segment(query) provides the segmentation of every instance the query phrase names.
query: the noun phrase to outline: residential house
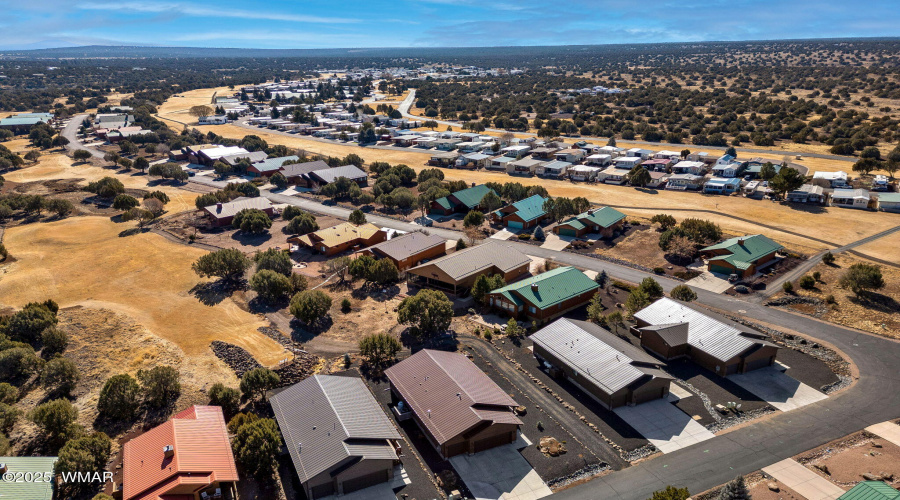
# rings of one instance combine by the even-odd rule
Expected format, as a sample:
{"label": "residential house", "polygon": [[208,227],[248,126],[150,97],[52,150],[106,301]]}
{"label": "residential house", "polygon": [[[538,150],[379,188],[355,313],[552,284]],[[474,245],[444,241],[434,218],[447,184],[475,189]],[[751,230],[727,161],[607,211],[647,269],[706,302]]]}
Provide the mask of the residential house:
{"label": "residential house", "polygon": [[0,485],[0,498],[15,500],[52,500],[54,496],[54,481],[43,479],[47,477],[55,477],[54,468],[58,457],[29,457],[5,456],[0,459]]}
{"label": "residential house", "polygon": [[625,169],[614,166],[610,166],[596,174],[596,180],[603,183],[620,185],[626,183],[631,172],[631,169]]}
{"label": "residential house", "polygon": [[704,192],[710,194],[724,194],[728,195],[740,191],[741,183],[741,179],[733,177],[729,178],[713,177],[705,182],[703,189]]}
{"label": "residential house", "polygon": [[752,179],[760,178],[761,171],[764,165],[768,163],[772,165],[776,174],[783,168],[783,164],[771,161],[772,160],[764,160],[757,158],[744,162],[744,169],[742,173],[745,178]]}
{"label": "residential house", "polygon": [[230,226],[235,216],[239,212],[246,209],[256,209],[264,212],[271,217],[275,215],[275,208],[267,197],[240,197],[228,202],[219,202],[214,205],[204,207],[203,211],[214,227]]}
{"label": "residential house", "polygon": [[602,167],[610,164],[612,159],[611,155],[607,154],[591,154],[585,158],[585,164],[590,165],[594,165]]}
{"label": "residential house", "polygon": [[642,159],[640,157],[630,156],[620,156],[622,157],[613,158],[612,163],[616,168],[629,170],[641,164]]}
{"label": "residential house", "polygon": [[757,234],[731,238],[717,244],[702,248],[699,252],[707,261],[709,271],[728,275],[736,274],[744,279],[752,276],[763,267],[776,262],[776,253],[784,247],[763,235]]}
{"label": "residential house", "polygon": [[836,189],[832,192],[831,199],[831,205],[846,208],[860,208],[864,209],[868,207],[871,198],[868,190],[862,189]]}
{"label": "residential house", "polygon": [[563,236],[581,237],[587,234],[598,234],[604,238],[609,238],[622,227],[626,216],[622,213],[615,209],[610,207],[603,207],[595,209],[590,209],[563,222],[557,225],[553,228],[553,232],[558,235]]}
{"label": "residential house", "polygon": [[561,371],[567,379],[609,410],[622,406],[638,404],[666,397],[673,378],[659,368],[665,364],[651,355],[594,323],[564,318],[560,318],[529,337],[533,344],[533,353],[539,361]]}
{"label": "residential house", "polygon": [[122,471],[123,487],[121,493],[122,500],[166,500],[176,498],[188,500],[201,500],[209,498],[222,498],[224,494],[236,495],[234,485],[239,479],[221,406],[193,406],[171,417],[164,423],[126,442],[123,448]]}
{"label": "residential house", "polygon": [[573,267],[564,266],[513,283],[491,291],[488,295],[490,306],[504,311],[510,316],[517,319],[536,321],[542,323],[588,303],[595,294],[599,285],[581,271]]}
{"label": "residential house", "polygon": [[608,154],[613,158],[625,155],[624,154],[624,148],[613,146],[603,146],[594,149],[594,153],[604,154]]}
{"label": "residential house", "polygon": [[300,158],[295,155],[265,159],[259,162],[253,163],[248,167],[247,172],[251,177],[271,177],[276,172],[280,171],[284,163],[288,161],[296,161]]}
{"label": "residential house", "polygon": [[428,164],[432,166],[441,167],[448,167],[453,165],[455,161],[459,158],[460,154],[456,152],[443,151],[432,154]]}
{"label": "residential house", "polygon": [[269,400],[306,498],[313,500],[334,495],[343,495],[385,482],[394,477],[394,466],[398,464],[401,436],[363,381],[357,377],[326,375],[314,375],[271,396]]}
{"label": "residential house", "polygon": [[664,186],[667,182],[670,176],[671,175],[663,171],[651,171],[649,173],[651,177],[651,181],[644,187],[651,188],[659,188]]}
{"label": "residential house", "polygon": [[669,166],[674,164],[673,160],[666,158],[653,158],[651,159],[645,160],[640,164],[649,171],[668,172]]}
{"label": "residential house", "polygon": [[573,165],[569,162],[555,160],[536,167],[535,170],[535,174],[541,177],[558,179],[565,176],[568,169]]}
{"label": "residential house", "polygon": [[264,151],[253,151],[255,152],[241,153],[221,157],[219,160],[232,167],[236,167],[241,160],[245,159],[252,164],[260,162],[267,159],[269,155]]}
{"label": "residential house", "polygon": [[877,195],[877,202],[876,209],[883,211],[900,213],[900,193],[881,193]]}
{"label": "residential house", "polygon": [[479,245],[467,248],[419,265],[408,270],[407,277],[411,283],[442,290],[457,295],[466,295],[478,276],[485,275],[489,276],[500,275],[509,283],[528,273],[531,259],[511,246],[499,242],[487,241]]}
{"label": "residential house", "polygon": [[859,483],[836,499],[838,500],[896,500],[900,499],[900,492],[882,480],[864,481]]}
{"label": "residential house", "polygon": [[188,157],[192,162],[207,166],[212,166],[215,162],[223,157],[237,155],[247,155],[249,152],[243,148],[235,146],[215,146],[210,148],[201,149],[195,152],[192,156],[193,158]]}
{"label": "residential house", "polygon": [[677,174],[688,174],[699,175],[704,172],[706,167],[704,163],[692,161],[680,161],[671,166],[672,173]]}
{"label": "residential house", "polygon": [[517,158],[509,156],[503,155],[502,155],[491,158],[490,164],[485,168],[491,170],[497,170],[506,171],[508,168],[508,164],[517,160]]}
{"label": "residential house", "polygon": [[205,116],[199,117],[198,121],[198,125],[218,125],[227,124],[228,120],[226,115],[212,115],[210,116]]}
{"label": "residential house", "polygon": [[1,119],[0,120],[0,129],[10,130],[17,134],[30,131],[31,127],[39,123],[51,123],[54,116],[50,113],[20,113]]}
{"label": "residential house", "polygon": [[472,169],[487,168],[490,164],[491,160],[491,156],[483,153],[471,153],[467,154],[464,154],[458,157],[453,165],[455,168],[466,169]]}
{"label": "residential house", "polygon": [[328,164],[320,159],[316,161],[297,163],[286,165],[282,165],[279,170],[291,184],[302,187],[310,187],[310,179],[309,174],[318,170],[324,170],[330,168]]}
{"label": "residential house", "polygon": [[625,156],[632,157],[637,157],[643,160],[650,159],[654,155],[654,151],[635,147],[629,149],[625,151]]}
{"label": "residential house", "polygon": [[512,158],[519,159],[527,155],[531,148],[527,145],[515,145],[503,148],[499,151],[505,156],[512,157]]}
{"label": "residential house", "polygon": [[329,184],[341,177],[346,178],[362,187],[366,186],[368,182],[368,177],[366,172],[354,165],[346,165],[333,168],[317,170],[312,171],[308,175],[310,184],[319,187]]}
{"label": "residential house", "polygon": [[455,192],[448,196],[432,201],[429,212],[433,214],[445,215],[445,216],[457,213],[466,213],[478,207],[485,195],[490,192],[496,194],[493,190],[489,188],[485,185],[481,184],[462,190]]}
{"label": "residential house", "polygon": [[544,146],[542,147],[537,147],[531,150],[531,157],[537,159],[546,161],[555,159],[553,154],[560,150],[556,147],[550,147]]}
{"label": "residential house", "polygon": [[685,173],[683,174],[674,174],[669,176],[666,186],[666,190],[699,190],[705,178],[704,176]]}
{"label": "residential house", "polygon": [[649,306],[635,313],[636,326],[633,330],[640,338],[641,346],[667,360],[686,358],[720,376],[742,373],[773,365],[779,348],[760,333],[747,331],[745,327],[690,307],[683,303],[667,298],[661,298]]}
{"label": "residential house", "polygon": [[602,169],[599,167],[595,167],[584,165],[572,165],[567,171],[569,179],[573,181],[586,181],[591,182],[595,181],[598,174]]}
{"label": "residential house", "polygon": [[387,232],[370,223],[366,223],[358,226],[349,222],[345,222],[334,226],[303,235],[288,238],[288,242],[312,249],[327,256],[334,255],[352,249],[361,249],[387,240]]}
{"label": "residential house", "polygon": [[692,161],[698,161],[703,163],[709,165],[716,163],[717,159],[711,156],[706,152],[694,152],[687,155],[686,159]]}
{"label": "residential house", "polygon": [[653,158],[662,159],[669,159],[675,162],[678,162],[682,160],[682,156],[680,152],[671,151],[667,150],[663,150],[656,152],[653,156]]}
{"label": "residential house", "polygon": [[493,212],[490,215],[492,221],[503,225],[512,229],[531,229],[549,216],[544,210],[543,206],[547,199],[542,196],[537,194],[532,196],[508,205]]}
{"label": "residential house", "polygon": [[737,177],[741,176],[745,168],[746,164],[741,162],[724,163],[716,163],[712,168],[712,172],[714,176],[729,178]]}
{"label": "residential house", "polygon": [[787,193],[786,198],[787,202],[802,203],[811,203],[820,204],[824,202],[825,196],[823,187],[811,184],[804,184],[796,190]]}
{"label": "residential house", "polygon": [[728,154],[724,154],[716,160],[715,165],[727,165],[732,163],[736,161],[736,157],[732,155]]}
{"label": "residential house", "polygon": [[546,163],[547,162],[532,158],[523,158],[507,164],[507,173],[511,175],[521,175],[530,176],[534,175],[536,168]]}
{"label": "residential house", "polygon": [[569,148],[567,149],[563,149],[554,153],[553,154],[555,160],[560,161],[566,162],[573,163],[581,161],[584,157],[585,153],[582,149],[576,148]]}
{"label": "residential house", "polygon": [[849,186],[849,178],[847,173],[842,171],[835,172],[814,172],[813,177],[813,181],[820,180],[824,183],[827,183],[829,187],[836,188],[841,188]]}
{"label": "residential house", "polygon": [[872,186],[871,191],[888,191],[890,184],[888,177],[884,175],[879,174],[874,177]]}
{"label": "residential house", "polygon": [[412,232],[398,236],[395,236],[388,240],[369,247],[363,250],[362,253],[378,259],[384,258],[390,260],[400,271],[404,271],[424,261],[440,257],[446,254],[446,246],[447,240],[434,234],[429,235],[419,232]]}
{"label": "residential house", "polygon": [[409,408],[415,421],[430,443],[443,458],[464,454],[472,454],[516,441],[519,427],[522,423],[512,410],[519,404],[515,401],[463,354],[425,349],[385,370],[391,388],[392,396]]}

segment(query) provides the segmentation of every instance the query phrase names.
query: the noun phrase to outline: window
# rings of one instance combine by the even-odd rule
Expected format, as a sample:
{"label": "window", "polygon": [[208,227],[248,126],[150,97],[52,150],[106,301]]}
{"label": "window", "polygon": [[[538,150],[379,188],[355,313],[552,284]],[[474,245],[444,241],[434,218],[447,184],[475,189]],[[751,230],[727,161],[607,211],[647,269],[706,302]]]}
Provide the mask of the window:
{"label": "window", "polygon": [[530,312],[532,313],[536,313],[536,308],[534,306],[530,306],[529,309]]}

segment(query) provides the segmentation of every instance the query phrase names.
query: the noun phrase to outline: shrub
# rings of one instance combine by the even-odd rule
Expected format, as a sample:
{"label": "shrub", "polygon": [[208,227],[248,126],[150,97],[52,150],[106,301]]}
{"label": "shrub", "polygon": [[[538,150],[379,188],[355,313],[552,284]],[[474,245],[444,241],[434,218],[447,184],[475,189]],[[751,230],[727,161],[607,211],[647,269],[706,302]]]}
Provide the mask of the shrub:
{"label": "shrub", "polygon": [[690,496],[688,488],[676,488],[672,486],[667,486],[665,489],[654,492],[649,500],[687,500]]}
{"label": "shrub", "polygon": [[285,231],[290,234],[306,234],[318,230],[319,227],[314,217],[311,214],[303,213],[292,218],[285,228]]}
{"label": "shrub", "polygon": [[657,214],[650,219],[651,223],[658,223],[663,231],[668,230],[676,225],[676,221],[674,217],[670,215],[666,214]]}
{"label": "shrub", "polygon": [[176,369],[170,366],[157,366],[149,370],[138,370],[137,377],[143,389],[147,403],[153,408],[164,408],[173,404],[178,398],[181,392],[180,375]]}
{"label": "shrub", "polygon": [[289,278],[291,285],[291,289],[293,293],[295,293],[306,290],[308,287],[308,283],[307,279],[303,275],[296,273],[292,273]]}
{"label": "shrub", "polygon": [[347,298],[343,298],[341,302],[341,311],[345,313],[346,313],[350,312],[351,308],[351,303],[349,299]]}
{"label": "shrub", "polygon": [[478,211],[472,210],[464,218],[463,222],[465,228],[474,227],[479,227],[483,224],[485,219],[484,214]]}
{"label": "shrub", "polygon": [[19,394],[19,390],[15,387],[8,383],[2,382],[4,383],[0,383],[0,404],[8,404],[6,405],[14,404],[18,399]]}
{"label": "shrub", "polygon": [[251,262],[240,250],[230,248],[220,250],[203,255],[197,261],[192,264],[192,268],[200,277],[220,277],[224,279],[236,279],[241,276],[252,265]]}
{"label": "shrub", "polygon": [[29,414],[29,420],[39,427],[42,433],[50,437],[56,437],[63,433],[69,425],[76,421],[78,415],[78,411],[67,399],[55,399],[37,406]]}
{"label": "shrub", "polygon": [[485,330],[484,335],[485,340],[486,340],[490,342],[492,339],[493,335],[491,331],[492,330]]}
{"label": "shrub", "polygon": [[232,226],[240,231],[252,234],[259,234],[268,230],[272,225],[272,221],[268,214],[258,209],[242,209],[233,217]]}
{"label": "shrub", "polygon": [[291,295],[293,289],[293,285],[291,281],[287,276],[271,270],[263,269],[255,273],[250,280],[250,288],[257,293],[261,300],[268,303],[276,303]]}
{"label": "shrub", "polygon": [[104,385],[100,393],[97,405],[97,409],[101,416],[118,420],[127,420],[133,418],[136,413],[139,406],[139,401],[140,389],[136,380],[128,374],[120,374],[109,378]]}
{"label": "shrub", "polygon": [[664,275],[665,273],[665,269],[662,267],[654,267],[653,270],[654,273],[658,275]]}
{"label": "shrub", "polygon": [[242,376],[240,384],[240,389],[244,396],[250,399],[264,400],[267,391],[277,386],[280,382],[280,377],[275,372],[263,367],[259,367],[247,372]]}
{"label": "shrub", "polygon": [[298,216],[305,213],[300,207],[293,205],[287,205],[283,210],[281,214],[283,220],[289,221]]}
{"label": "shrub", "polygon": [[835,256],[829,251],[824,254],[822,258],[823,263],[830,266],[834,264],[835,262]]}
{"label": "shrub", "polygon": [[467,248],[465,241],[461,238],[457,240],[455,248],[458,251]]}
{"label": "shrub", "polygon": [[866,292],[883,288],[885,284],[881,269],[878,265],[860,262],[852,265],[843,275],[840,279],[839,284],[842,288],[849,289],[858,297]]}
{"label": "shrub", "polygon": [[834,295],[828,294],[825,299],[826,303],[831,304],[835,304],[836,302]]}
{"label": "shrub", "polygon": [[41,374],[40,381],[42,386],[52,393],[54,392],[66,395],[70,393],[75,387],[80,378],[80,375],[74,362],[69,359],[62,357],[56,357],[45,364]]}
{"label": "shrub", "polygon": [[277,466],[277,456],[282,444],[281,437],[276,423],[273,419],[263,418],[244,424],[238,428],[232,441],[232,448],[236,460],[246,472],[255,477],[264,477],[272,474]]}
{"label": "shrub", "polygon": [[813,279],[817,282],[820,282],[821,280],[821,273],[818,271],[816,271],[812,273],[812,275]]}
{"label": "shrub", "polygon": [[365,356],[372,364],[379,365],[393,359],[402,347],[398,339],[387,333],[375,333],[365,336],[360,340],[358,345],[361,355]]}
{"label": "shrub", "polygon": [[73,212],[75,208],[73,203],[68,200],[59,198],[47,199],[45,205],[47,210],[56,214],[60,218],[66,217]]}
{"label": "shrub", "polygon": [[411,334],[418,336],[429,335],[445,331],[450,325],[453,313],[452,303],[444,293],[429,289],[422,289],[416,295],[403,299],[398,308],[398,323],[411,325]]}
{"label": "shrub", "polygon": [[366,217],[364,213],[358,209],[354,209],[351,213],[348,220],[351,223],[358,226],[366,223]]}
{"label": "shrub", "polygon": [[234,388],[228,387],[221,383],[215,383],[208,391],[208,396],[210,400],[210,405],[220,406],[228,419],[228,416],[236,414],[239,408],[240,402],[240,391]]}
{"label": "shrub", "polygon": [[15,341],[25,342],[34,345],[40,337],[44,330],[54,325],[58,322],[55,311],[53,311],[44,304],[33,303],[29,303],[21,310],[12,315],[6,323],[3,332]]}
{"label": "shrub", "polygon": [[23,412],[19,409],[9,404],[0,403],[0,432],[7,433],[13,428],[15,424],[21,416]]}
{"label": "shrub", "polygon": [[517,238],[520,240],[530,240],[532,236],[532,235],[526,233],[522,233],[517,236]]}
{"label": "shrub", "polygon": [[41,366],[41,359],[37,357],[31,347],[21,343],[20,345],[0,351],[0,380],[15,380],[32,374],[39,370]]}
{"label": "shrub", "polygon": [[[78,437],[67,442],[60,451],[54,469],[55,474],[72,473],[101,473],[105,471],[106,465],[110,458],[112,449],[112,442],[106,434],[100,432],[87,436]],[[65,498],[71,498],[96,486],[96,483],[84,481],[61,482],[60,487]]]}
{"label": "shrub", "polygon": [[805,275],[800,278],[798,283],[800,287],[806,290],[809,290],[814,288],[816,284],[816,280],[811,276]]}
{"label": "shrub", "polygon": [[327,315],[332,303],[331,297],[319,290],[305,290],[294,295],[290,303],[290,311],[293,316],[307,324],[313,324]]}
{"label": "shrub", "polygon": [[789,294],[793,293],[793,283],[789,281],[785,281],[782,285],[782,288],[784,292]]}
{"label": "shrub", "polygon": [[697,294],[689,286],[681,284],[675,287],[671,290],[670,294],[672,298],[681,301],[686,302],[690,302],[697,299]]}

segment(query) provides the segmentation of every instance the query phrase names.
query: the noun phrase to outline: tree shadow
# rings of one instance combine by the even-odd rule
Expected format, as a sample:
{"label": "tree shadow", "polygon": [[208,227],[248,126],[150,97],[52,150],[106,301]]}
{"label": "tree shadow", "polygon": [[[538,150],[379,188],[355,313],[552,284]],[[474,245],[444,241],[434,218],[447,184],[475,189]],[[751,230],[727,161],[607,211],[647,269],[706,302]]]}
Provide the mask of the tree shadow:
{"label": "tree shadow", "polygon": [[272,238],[272,234],[268,231],[257,234],[247,233],[243,231],[237,231],[231,235],[232,239],[244,246],[259,246],[264,244]]}
{"label": "tree shadow", "polygon": [[820,214],[826,212],[826,207],[822,205],[817,204],[799,203],[791,203],[786,201],[779,204],[782,206],[785,206],[792,210],[812,214]]}
{"label": "tree shadow", "polygon": [[351,291],[351,296],[358,300],[363,300],[369,298],[377,302],[385,302],[390,300],[397,296],[401,292],[399,284],[381,285],[370,283]]}
{"label": "tree shadow", "polygon": [[[134,227],[132,228],[126,229],[117,234],[120,237],[127,237],[151,231],[149,227]],[[121,220],[117,222],[122,222]]]}
{"label": "tree shadow", "polygon": [[652,188],[641,187],[635,188],[636,191],[646,194],[657,194],[660,192],[656,189]]}
{"label": "tree shadow", "polygon": [[333,326],[334,322],[330,315],[318,319],[314,324],[307,324],[296,318],[292,318],[290,322],[291,331],[290,334],[291,339],[297,342],[304,343],[308,342],[320,334],[325,332]]}
{"label": "tree shadow", "polygon": [[900,312],[900,304],[892,297],[872,291],[861,292],[859,296],[851,296],[850,301],[857,305],[868,309],[872,309],[883,313],[894,314]]}
{"label": "tree shadow", "polygon": [[200,283],[191,288],[189,292],[193,295],[203,304],[209,306],[213,306],[222,302],[225,298],[229,297],[236,291],[246,288],[246,281],[242,279],[240,280],[228,280],[220,279],[215,281]]}
{"label": "tree shadow", "polygon": [[263,314],[274,313],[284,308],[288,303],[288,299],[284,298],[275,302],[270,302],[265,300],[258,296],[256,296],[248,302],[249,312]]}

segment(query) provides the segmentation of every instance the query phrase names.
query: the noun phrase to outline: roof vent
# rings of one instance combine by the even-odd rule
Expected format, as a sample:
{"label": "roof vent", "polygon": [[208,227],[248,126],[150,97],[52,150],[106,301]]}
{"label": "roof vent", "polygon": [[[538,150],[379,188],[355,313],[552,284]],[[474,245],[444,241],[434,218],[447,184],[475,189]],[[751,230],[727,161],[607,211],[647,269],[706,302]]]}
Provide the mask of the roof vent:
{"label": "roof vent", "polygon": [[164,458],[170,458],[174,456],[174,446],[172,445],[167,445],[163,447]]}
{"label": "roof vent", "polygon": [[427,415],[430,420],[431,417],[431,409],[428,409],[427,411]]}
{"label": "roof vent", "polygon": [[743,246],[745,241],[744,238],[740,238],[738,241],[738,244],[742,246]]}
{"label": "roof vent", "polygon": [[8,472],[8,467],[6,463],[0,463],[0,474],[4,474]]}
{"label": "roof vent", "polygon": [[537,283],[532,283],[531,286],[531,290],[535,292],[538,291],[539,287],[539,284]]}
{"label": "roof vent", "polygon": [[221,212],[223,203],[219,202],[216,205],[217,212]]}

